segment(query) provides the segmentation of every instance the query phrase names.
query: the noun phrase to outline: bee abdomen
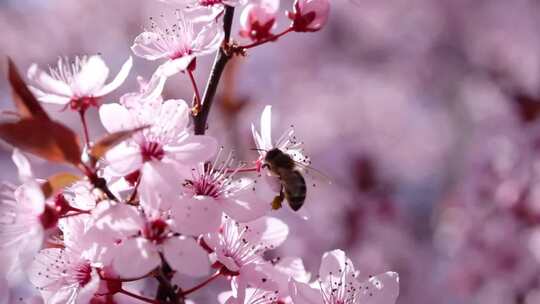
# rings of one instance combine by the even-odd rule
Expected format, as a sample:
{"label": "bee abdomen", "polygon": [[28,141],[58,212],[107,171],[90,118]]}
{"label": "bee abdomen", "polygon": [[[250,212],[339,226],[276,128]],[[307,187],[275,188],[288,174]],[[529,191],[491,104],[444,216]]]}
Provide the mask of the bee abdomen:
{"label": "bee abdomen", "polygon": [[287,174],[283,174],[281,176],[284,188],[285,196],[291,208],[295,211],[299,210],[302,206],[305,200],[307,190],[305,180],[301,173],[295,170]]}

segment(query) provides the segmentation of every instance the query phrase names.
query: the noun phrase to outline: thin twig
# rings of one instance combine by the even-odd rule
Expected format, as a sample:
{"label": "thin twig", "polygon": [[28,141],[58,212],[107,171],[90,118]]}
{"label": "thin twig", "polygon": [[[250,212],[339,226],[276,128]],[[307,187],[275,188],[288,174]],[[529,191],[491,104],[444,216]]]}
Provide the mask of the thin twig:
{"label": "thin twig", "polygon": [[226,6],[223,19],[224,37],[224,42],[217,54],[214,61],[208,82],[207,83],[202,100],[201,111],[198,115],[194,116],[194,131],[196,135],[201,135],[205,134],[206,128],[206,124],[210,111],[219,83],[222,74],[227,63],[232,55],[227,49],[229,44],[232,24],[234,15],[234,8],[230,6]]}

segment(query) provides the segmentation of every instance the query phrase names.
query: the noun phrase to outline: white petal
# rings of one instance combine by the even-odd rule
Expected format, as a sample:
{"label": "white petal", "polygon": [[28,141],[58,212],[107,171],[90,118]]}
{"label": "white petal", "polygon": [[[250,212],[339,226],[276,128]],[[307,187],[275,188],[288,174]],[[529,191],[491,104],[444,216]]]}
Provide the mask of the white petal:
{"label": "white petal", "polygon": [[28,272],[29,281],[35,286],[47,290],[54,290],[59,288],[63,285],[61,273],[65,270],[68,262],[65,250],[57,248],[42,249],[36,256]]}
{"label": "white petal", "polygon": [[194,47],[197,51],[198,55],[203,55],[215,52],[220,47],[224,37],[224,33],[222,27],[219,23],[215,22],[211,22],[204,26],[197,36],[194,42]]}
{"label": "white petal", "polygon": [[271,105],[266,105],[261,116],[261,130],[260,128],[262,141],[264,144],[264,149],[269,150],[273,147],[272,143],[271,130],[272,127],[271,122]]}
{"label": "white petal", "polygon": [[359,297],[359,302],[367,304],[394,304],[399,294],[399,275],[395,272],[387,272],[382,274],[377,275],[371,278],[367,281],[362,283],[361,293]]}
{"label": "white petal", "polygon": [[178,201],[181,195],[181,189],[180,185],[181,179],[173,166],[170,166],[161,162],[149,162],[144,164],[141,173],[141,179],[139,187],[139,191],[141,200],[141,205],[148,216],[157,215],[162,211],[169,210],[172,204]]}
{"label": "white petal", "polygon": [[288,295],[288,283],[291,278],[298,282],[307,283],[309,282],[311,276],[305,269],[302,259],[298,258],[287,257],[282,259],[274,266],[275,270],[274,279],[279,285],[280,295]]}
{"label": "white petal", "polygon": [[168,60],[158,67],[155,73],[159,76],[164,77],[170,77],[181,72],[186,70],[189,65],[195,57],[194,55],[188,55],[172,60]]}
{"label": "white petal", "polygon": [[259,199],[251,187],[235,194],[234,197],[222,199],[221,202],[223,205],[224,212],[235,220],[242,223],[255,220],[267,214],[271,209],[271,205],[269,202]]}
{"label": "white petal", "polygon": [[293,279],[289,283],[289,291],[294,304],[323,304],[323,299],[320,291],[311,287],[305,283],[298,282]]}
{"label": "white petal", "polygon": [[28,78],[33,81],[44,90],[48,93],[52,93],[54,95],[59,95],[64,97],[68,97],[72,95],[72,91],[68,84],[67,84],[62,81],[55,79],[48,74],[44,71],[39,68],[36,64],[30,65],[27,75]]}
{"label": "white petal", "polygon": [[110,169],[110,173],[114,174],[117,176],[125,176],[141,168],[143,163],[141,155],[139,146],[129,145],[125,144],[127,143],[122,143],[108,151],[106,155],[106,159]]}
{"label": "white petal", "polygon": [[33,177],[33,174],[31,166],[29,161],[27,157],[18,149],[13,149],[12,159],[16,166],[17,167],[20,180],[24,182],[25,181]]}
{"label": "white petal", "polygon": [[55,104],[64,105],[70,102],[72,97],[68,97],[54,94],[46,93],[39,89],[32,86],[28,86],[31,91],[40,102],[47,103]]}
{"label": "white petal", "polygon": [[349,279],[354,273],[354,266],[352,262],[347,257],[343,250],[336,249],[336,250],[331,251],[324,253],[321,262],[319,273],[320,278],[324,281],[329,276],[335,277],[336,276],[341,276],[342,271],[346,271],[349,275]]}
{"label": "white petal", "polygon": [[152,76],[147,85],[142,95],[140,95],[140,99],[143,100],[155,100],[162,97],[161,96],[165,83],[168,78],[159,74],[155,72]]}
{"label": "white petal", "polygon": [[43,211],[45,207],[45,197],[43,193],[39,184],[34,180],[29,180],[23,184],[16,189],[14,194],[17,202],[23,205],[31,210],[33,214],[40,215]]}
{"label": "white petal", "polygon": [[113,133],[118,131],[125,130],[135,127],[134,119],[128,109],[121,105],[117,103],[111,103],[109,104],[104,104],[100,106],[99,111],[100,120],[104,127],[109,133]]}
{"label": "white petal", "polygon": [[112,266],[114,273],[118,274],[120,277],[129,278],[139,277],[147,274],[159,265],[161,261],[155,246],[145,239],[139,237],[125,240],[114,248],[114,257],[112,261]]}
{"label": "white petal", "polygon": [[190,116],[190,112],[189,107],[185,101],[180,99],[178,100],[166,100],[161,106],[159,114],[157,118],[157,126],[160,130],[160,133],[177,134],[183,131],[187,126],[189,122]]}
{"label": "white petal", "polygon": [[95,95],[96,96],[103,96],[110,93],[111,92],[120,86],[125,80],[128,76],[133,64],[133,61],[131,55],[126,62],[122,65],[121,69],[117,75],[113,80],[113,81],[101,88]]}
{"label": "white petal", "polygon": [[251,243],[259,243],[268,248],[268,249],[272,249],[282,244],[286,239],[288,235],[289,229],[286,223],[279,219],[272,217],[264,217],[257,220],[250,222],[246,224],[249,228],[246,234],[246,239]]}
{"label": "white petal", "polygon": [[205,161],[213,157],[217,149],[217,143],[216,139],[210,136],[202,135],[187,135],[181,140],[183,141],[173,144],[165,145],[164,149],[167,154],[167,156],[177,161],[184,166],[194,166],[201,162]]}
{"label": "white petal", "polygon": [[222,212],[218,205],[213,198],[201,197],[195,197],[193,198],[185,198],[173,204],[171,208],[175,231],[183,234],[197,236],[205,233],[217,231],[221,224],[221,220]]}
{"label": "white petal", "polygon": [[161,48],[156,47],[156,45],[161,38],[159,34],[152,32],[143,32],[136,37],[133,44],[131,48],[135,55],[144,58],[148,60],[156,60],[162,58],[168,57],[169,50],[165,50]]}
{"label": "white petal", "polygon": [[90,57],[87,61],[81,68],[78,74],[74,75],[74,82],[72,86],[75,95],[79,96],[94,96],[103,86],[108,76],[109,70],[105,63],[100,56],[96,55]]}
{"label": "white petal", "polygon": [[191,276],[203,276],[208,274],[210,268],[210,264],[207,252],[192,238],[182,237],[168,239],[164,245],[164,257],[173,269],[183,274]]}

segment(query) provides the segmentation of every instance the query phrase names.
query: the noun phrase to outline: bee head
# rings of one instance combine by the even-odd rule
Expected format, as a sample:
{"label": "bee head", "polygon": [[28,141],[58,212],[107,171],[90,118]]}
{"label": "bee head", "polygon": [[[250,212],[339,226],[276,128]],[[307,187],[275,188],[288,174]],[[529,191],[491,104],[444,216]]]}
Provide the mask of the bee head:
{"label": "bee head", "polygon": [[265,161],[270,162],[275,159],[284,152],[282,152],[282,151],[277,148],[273,148],[266,153],[265,157]]}

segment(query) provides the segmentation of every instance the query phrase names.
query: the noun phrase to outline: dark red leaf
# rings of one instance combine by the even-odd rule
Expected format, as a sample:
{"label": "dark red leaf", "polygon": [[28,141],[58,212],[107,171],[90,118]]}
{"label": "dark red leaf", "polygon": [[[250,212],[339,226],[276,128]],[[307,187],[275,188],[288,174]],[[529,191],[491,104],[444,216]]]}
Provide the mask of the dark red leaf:
{"label": "dark red leaf", "polygon": [[31,92],[24,81],[21,77],[16,66],[10,58],[8,58],[8,77],[12,90],[12,94],[14,103],[17,108],[18,112],[22,118],[39,118],[49,120],[49,118],[47,114],[44,110],[39,102]]}
{"label": "dark red leaf", "polygon": [[23,150],[51,161],[69,163],[76,165],[80,164],[80,160],[81,150],[78,137],[73,131],[60,123],[50,120],[34,118],[35,119],[24,119],[14,122],[6,122],[0,123],[0,138],[12,145]]}

